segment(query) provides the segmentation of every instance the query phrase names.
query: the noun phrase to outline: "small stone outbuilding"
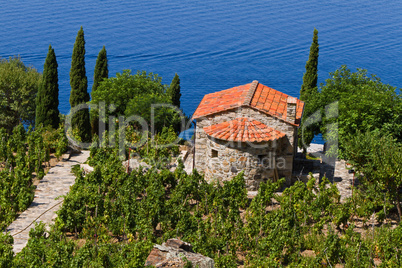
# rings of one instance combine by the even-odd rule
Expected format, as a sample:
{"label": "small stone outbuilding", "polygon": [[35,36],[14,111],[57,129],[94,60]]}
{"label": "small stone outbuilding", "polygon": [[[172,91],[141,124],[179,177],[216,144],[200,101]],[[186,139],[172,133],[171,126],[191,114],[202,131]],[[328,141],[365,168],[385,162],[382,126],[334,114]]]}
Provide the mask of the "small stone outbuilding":
{"label": "small stone outbuilding", "polygon": [[300,124],[304,103],[296,98],[292,97],[259,83],[257,80],[252,83],[205,95],[192,117],[196,124],[195,136],[194,167],[205,175],[206,179],[210,181],[217,180],[222,181],[229,180],[243,170],[248,190],[257,190],[261,181],[274,180],[285,176],[287,183],[291,183],[294,156],[297,151],[297,130]]}

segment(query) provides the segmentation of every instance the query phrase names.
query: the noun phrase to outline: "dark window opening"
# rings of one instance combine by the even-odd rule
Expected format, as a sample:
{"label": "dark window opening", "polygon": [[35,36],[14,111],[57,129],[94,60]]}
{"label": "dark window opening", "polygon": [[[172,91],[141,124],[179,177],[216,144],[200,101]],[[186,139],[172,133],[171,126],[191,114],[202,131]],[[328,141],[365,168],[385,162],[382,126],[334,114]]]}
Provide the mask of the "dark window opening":
{"label": "dark window opening", "polygon": [[212,158],[218,157],[218,151],[217,150],[213,150],[212,148]]}
{"label": "dark window opening", "polygon": [[267,155],[258,155],[258,161],[260,165],[264,165],[267,161],[268,162],[269,159],[267,159]]}

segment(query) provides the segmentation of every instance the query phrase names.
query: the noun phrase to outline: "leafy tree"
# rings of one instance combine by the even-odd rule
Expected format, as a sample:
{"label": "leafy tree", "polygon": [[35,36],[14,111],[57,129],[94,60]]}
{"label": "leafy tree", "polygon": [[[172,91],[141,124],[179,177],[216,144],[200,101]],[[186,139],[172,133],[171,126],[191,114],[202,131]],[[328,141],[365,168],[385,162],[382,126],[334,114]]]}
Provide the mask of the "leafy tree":
{"label": "leafy tree", "polygon": [[[149,123],[148,127],[150,129],[152,121],[154,123],[154,127],[156,132],[160,132],[164,127],[169,126],[173,126],[176,132],[181,121],[178,113],[170,107],[166,107],[162,104],[170,104],[170,100],[168,96],[164,95],[150,94],[148,95],[143,95],[135,96],[127,105],[125,113],[127,117],[134,115],[139,116]],[[153,106],[156,104],[161,104],[162,106]],[[154,109],[153,119],[152,117],[152,109]]]}
{"label": "leafy tree", "polygon": [[345,145],[345,155],[357,170],[363,174],[365,179],[368,183],[373,184],[378,192],[383,191],[388,192],[388,195],[396,205],[400,219],[401,221],[402,213],[400,203],[400,191],[402,187],[402,144],[398,142],[390,135],[383,135],[378,131],[369,131],[365,133],[358,132],[349,138]]}
{"label": "leafy tree", "polygon": [[339,143],[339,150],[334,146],[329,149],[328,154],[334,156],[338,153],[341,158],[345,158],[345,142],[349,139],[350,135],[355,135],[358,131],[363,132],[377,130],[390,134],[399,141],[402,141],[402,97],[396,93],[396,88],[386,84],[383,84],[377,76],[367,74],[367,70],[359,69],[355,72],[351,72],[346,66],[343,66],[329,75],[331,78],[327,79],[325,85],[321,85],[321,91],[314,101],[321,111],[322,119],[320,123],[320,131],[327,142],[331,144]]}
{"label": "leafy tree", "polygon": [[310,50],[309,58],[305,66],[306,70],[303,77],[303,83],[301,87],[300,96],[300,100],[304,101],[305,103],[304,111],[302,119],[302,126],[299,130],[298,137],[299,135],[298,143],[298,147],[303,148],[304,154],[306,151],[305,146],[308,146],[311,142],[315,135],[319,133],[319,128],[316,124],[308,125],[307,118],[313,114],[317,110],[312,100],[314,96],[318,94],[317,82],[318,76],[317,72],[319,51],[318,36],[318,30],[314,29],[313,41],[311,45]]}
{"label": "leafy tree", "polygon": [[41,80],[41,75],[34,68],[25,66],[19,57],[14,59],[10,57],[9,60],[4,59],[0,59],[0,95],[2,96],[0,99],[0,127],[3,127],[7,129],[8,133],[11,133],[12,129],[21,122],[28,125],[34,125],[35,119],[35,100]]}
{"label": "leafy tree", "polygon": [[124,114],[128,104],[134,96],[152,94],[163,95],[166,90],[166,86],[161,83],[161,79],[157,74],[142,72],[138,71],[134,76],[130,70],[125,70],[121,73],[117,73],[116,77],[112,77],[101,82],[96,91],[92,93],[93,97],[91,103],[97,104],[103,100],[107,105],[113,105],[115,109],[107,109],[107,115],[112,115],[116,116],[120,114]]}
{"label": "leafy tree", "polygon": [[36,101],[36,122],[35,120],[36,127],[43,123],[43,126],[50,126],[56,130],[59,126],[60,121],[58,108],[59,102],[58,97],[59,93],[58,80],[58,66],[54,50],[50,44],[48,53],[45,61],[42,82],[39,89]]}
{"label": "leafy tree", "polygon": [[181,95],[180,90],[180,79],[178,75],[176,73],[167,91],[167,94],[171,99],[172,104],[179,108],[180,108],[180,99]]}
{"label": "leafy tree", "polygon": [[[100,118],[107,124],[110,116],[115,116],[116,118],[120,115],[131,116],[138,116],[145,120],[150,129],[152,120],[151,121],[152,106],[154,109],[154,124],[157,132],[162,130],[163,126],[167,126],[172,125],[176,126],[181,119],[179,114],[168,105],[172,105],[170,97],[166,92],[168,87],[162,84],[160,77],[156,74],[138,71],[134,76],[130,70],[124,70],[123,73],[117,73],[116,76],[105,80],[100,83],[96,91],[92,93],[91,104],[98,104],[103,101],[106,105],[106,118]],[[93,113],[98,113],[98,110],[93,109]],[[156,104],[163,104],[157,107],[153,106]]]}
{"label": "leafy tree", "polygon": [[[85,47],[84,32],[82,26],[77,35],[73,50],[71,67],[70,74],[70,81],[71,89],[70,100],[70,104],[72,108],[80,104],[88,102],[90,98],[87,89],[87,80],[85,66]],[[83,142],[89,142],[91,139],[91,129],[90,124],[89,113],[88,109],[82,109],[75,113],[72,118],[72,128],[77,130],[79,136]]]}
{"label": "leafy tree", "polygon": [[[103,47],[99,53],[97,59],[95,67],[94,76],[94,82],[92,88],[91,94],[93,95],[93,94],[97,89],[101,81],[108,78],[108,63],[106,50],[104,45]],[[92,134],[96,134],[99,135],[98,130],[98,123],[99,119],[97,115],[93,112],[91,115],[91,122]]]}

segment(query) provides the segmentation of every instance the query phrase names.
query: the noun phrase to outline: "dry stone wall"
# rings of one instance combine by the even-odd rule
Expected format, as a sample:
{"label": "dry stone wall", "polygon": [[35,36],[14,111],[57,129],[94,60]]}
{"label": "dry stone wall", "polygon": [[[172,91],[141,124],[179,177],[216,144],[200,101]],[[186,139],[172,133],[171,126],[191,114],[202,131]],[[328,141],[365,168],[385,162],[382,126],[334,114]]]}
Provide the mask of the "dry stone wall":
{"label": "dry stone wall", "polygon": [[[243,170],[247,185],[250,190],[256,190],[262,181],[275,178],[275,167],[279,177],[286,177],[288,185],[291,182],[295,144],[296,127],[284,121],[271,116],[249,107],[242,107],[223,112],[197,119],[197,124],[195,138],[195,166],[197,170],[203,172],[209,181],[217,180],[222,181],[229,180]],[[230,142],[209,137],[203,130],[204,127],[231,120],[240,117],[251,118],[260,121],[266,125],[286,134],[284,138],[271,142],[257,143],[248,143]]]}

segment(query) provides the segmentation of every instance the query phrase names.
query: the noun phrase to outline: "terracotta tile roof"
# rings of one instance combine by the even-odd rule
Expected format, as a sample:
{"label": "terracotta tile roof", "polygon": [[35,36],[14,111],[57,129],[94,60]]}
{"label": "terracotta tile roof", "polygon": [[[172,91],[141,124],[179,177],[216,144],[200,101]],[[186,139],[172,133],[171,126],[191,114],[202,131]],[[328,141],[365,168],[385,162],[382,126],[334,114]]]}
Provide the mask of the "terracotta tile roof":
{"label": "terracotta tile roof", "polygon": [[[225,90],[205,95],[194,113],[192,117],[194,119],[224,111],[243,106],[251,107],[278,118],[295,125],[299,125],[303,111],[304,103],[298,99],[289,96],[283,93],[262,84],[258,83],[258,81],[253,81],[253,83],[235,87]],[[295,122],[291,122],[287,121],[287,113],[288,97],[291,104],[292,103],[296,103],[296,118]]]}
{"label": "terracotta tile roof", "polygon": [[260,122],[252,119],[246,118],[236,118],[236,119],[226,122],[219,123],[211,126],[204,127],[203,129],[206,133],[206,134],[215,138],[229,141],[244,142],[254,142],[273,141],[281,138],[285,136],[285,134],[272,128],[267,126]]}

